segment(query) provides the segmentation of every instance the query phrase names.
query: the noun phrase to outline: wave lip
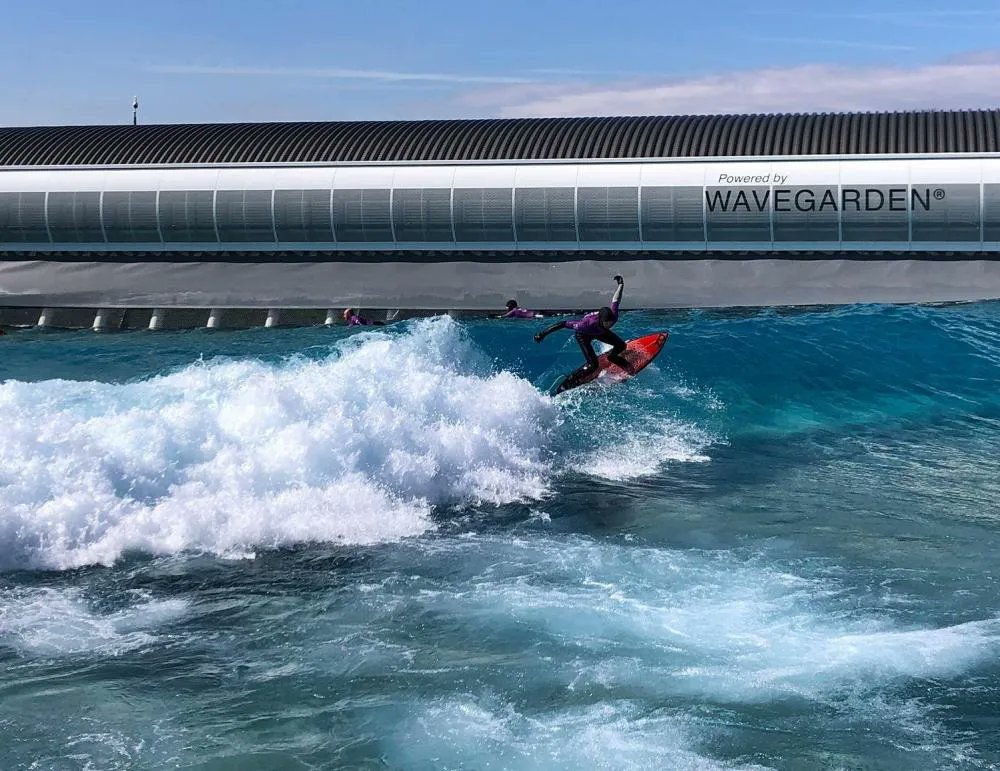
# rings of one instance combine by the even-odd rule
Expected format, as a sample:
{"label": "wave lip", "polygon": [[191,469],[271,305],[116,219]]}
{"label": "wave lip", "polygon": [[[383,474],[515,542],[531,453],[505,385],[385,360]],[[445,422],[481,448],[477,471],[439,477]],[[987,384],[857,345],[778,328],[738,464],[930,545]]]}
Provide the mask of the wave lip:
{"label": "wave lip", "polygon": [[[0,439],[0,567],[61,568],[111,563],[130,550],[163,555],[189,550],[227,554],[310,541],[374,543],[418,534],[432,528],[432,507],[467,502],[502,503],[544,495],[549,474],[545,451],[556,408],[528,382],[509,373],[485,371],[455,322],[442,317],[409,324],[403,333],[369,332],[342,341],[328,359],[265,364],[258,361],[224,361],[190,365],[176,372],[137,383],[107,384],[58,381],[0,383],[0,405],[8,424]],[[481,374],[462,374],[471,367]]]}

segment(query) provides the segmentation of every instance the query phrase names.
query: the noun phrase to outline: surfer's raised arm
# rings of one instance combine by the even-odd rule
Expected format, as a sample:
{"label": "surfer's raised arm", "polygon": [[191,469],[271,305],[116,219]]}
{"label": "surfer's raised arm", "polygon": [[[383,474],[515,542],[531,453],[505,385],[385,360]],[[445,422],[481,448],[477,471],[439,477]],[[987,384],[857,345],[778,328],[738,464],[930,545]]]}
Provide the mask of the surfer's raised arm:
{"label": "surfer's raised arm", "polygon": [[614,314],[618,313],[619,308],[623,293],[624,287],[623,277],[617,274],[614,278],[618,285],[613,295],[611,305],[611,309]]}

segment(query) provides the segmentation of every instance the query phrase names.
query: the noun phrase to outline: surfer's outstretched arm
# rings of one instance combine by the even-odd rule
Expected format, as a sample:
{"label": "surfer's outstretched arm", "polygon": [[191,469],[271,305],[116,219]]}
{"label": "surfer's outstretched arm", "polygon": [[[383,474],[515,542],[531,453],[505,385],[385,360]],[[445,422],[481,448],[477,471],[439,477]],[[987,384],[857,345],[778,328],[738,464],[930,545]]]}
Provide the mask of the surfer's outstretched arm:
{"label": "surfer's outstretched arm", "polygon": [[566,323],[565,320],[552,325],[534,336],[536,343],[541,343],[546,336],[561,329],[566,328]]}

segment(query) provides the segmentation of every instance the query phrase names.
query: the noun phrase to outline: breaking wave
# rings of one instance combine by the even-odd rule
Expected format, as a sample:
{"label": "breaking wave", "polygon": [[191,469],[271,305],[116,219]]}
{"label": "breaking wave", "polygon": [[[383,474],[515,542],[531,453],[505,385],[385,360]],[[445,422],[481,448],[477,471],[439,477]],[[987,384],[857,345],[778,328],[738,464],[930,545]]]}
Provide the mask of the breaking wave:
{"label": "breaking wave", "polygon": [[0,441],[0,567],[66,568],[93,563],[109,564],[131,549],[159,555],[195,549],[223,554],[310,541],[369,543],[415,535],[432,528],[431,507],[466,502],[502,503],[541,496],[547,490],[548,464],[545,452],[557,409],[524,378],[485,369],[455,323],[445,318],[418,322],[406,334],[369,333],[342,341],[323,361],[292,360],[272,365],[252,360],[200,363],[139,382],[116,384],[55,380],[33,383],[10,381],[0,385],[0,407],[6,419]]}

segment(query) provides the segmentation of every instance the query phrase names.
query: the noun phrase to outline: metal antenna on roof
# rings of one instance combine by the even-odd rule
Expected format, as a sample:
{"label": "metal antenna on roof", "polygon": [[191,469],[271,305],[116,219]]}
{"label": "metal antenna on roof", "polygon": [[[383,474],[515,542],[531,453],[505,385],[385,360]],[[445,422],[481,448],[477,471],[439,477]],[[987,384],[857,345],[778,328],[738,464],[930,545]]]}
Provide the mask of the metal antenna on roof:
{"label": "metal antenna on roof", "polygon": [[133,126],[137,125],[137,113],[139,105],[137,96],[134,96],[132,107],[133,111]]}

